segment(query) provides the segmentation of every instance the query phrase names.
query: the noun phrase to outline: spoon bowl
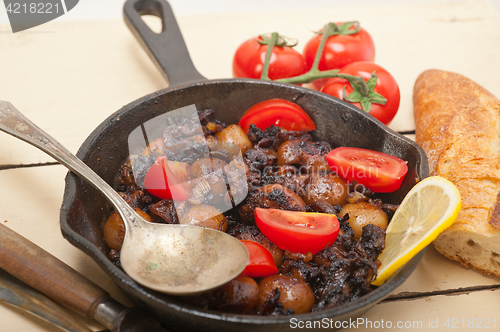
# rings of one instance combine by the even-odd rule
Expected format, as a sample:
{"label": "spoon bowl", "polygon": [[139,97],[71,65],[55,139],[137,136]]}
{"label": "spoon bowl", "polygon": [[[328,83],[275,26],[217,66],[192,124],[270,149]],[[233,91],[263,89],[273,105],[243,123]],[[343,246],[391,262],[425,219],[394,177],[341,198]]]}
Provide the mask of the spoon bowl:
{"label": "spoon bowl", "polygon": [[[225,275],[235,277],[243,270],[246,264],[240,264],[241,260],[245,261],[246,252],[233,244],[234,237],[210,228],[204,228],[186,225],[178,225],[152,224],[152,226],[140,230],[140,236],[130,235],[127,240],[128,245],[122,247],[120,258],[121,263],[126,273],[138,282],[144,285],[148,284],[150,288],[164,293],[182,295],[194,294],[220,286],[230,280],[220,278]],[[168,253],[168,257],[154,248],[162,247]],[[142,247],[144,251],[136,251],[134,247]]]}
{"label": "spoon bowl", "polygon": [[175,295],[185,295],[196,294],[210,290],[229,282],[243,271],[248,261],[248,251],[240,241],[230,235],[216,230],[189,225],[175,225],[151,223],[145,220],[136,213],[115,190],[84,163],[24,116],[10,102],[0,101],[0,130],[5,132],[30,144],[45,152],[100,191],[112,204],[120,215],[125,225],[126,232],[121,252],[121,264],[126,273],[134,280],[142,285],[160,292]]}

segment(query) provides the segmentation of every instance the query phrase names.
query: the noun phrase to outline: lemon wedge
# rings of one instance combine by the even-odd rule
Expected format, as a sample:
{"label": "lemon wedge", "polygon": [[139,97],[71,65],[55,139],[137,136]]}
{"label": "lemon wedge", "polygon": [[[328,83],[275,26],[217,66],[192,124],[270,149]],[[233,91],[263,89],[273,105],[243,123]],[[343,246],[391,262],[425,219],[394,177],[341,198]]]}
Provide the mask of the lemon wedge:
{"label": "lemon wedge", "polygon": [[386,231],[386,237],[385,248],[378,258],[383,263],[378,270],[378,276],[372,284],[376,286],[382,285],[385,281],[389,277],[425,247],[438,237],[437,236],[454,223],[461,208],[461,200],[459,190],[449,181],[439,176],[435,176],[424,179],[414,186],[406,196],[395,213]]}

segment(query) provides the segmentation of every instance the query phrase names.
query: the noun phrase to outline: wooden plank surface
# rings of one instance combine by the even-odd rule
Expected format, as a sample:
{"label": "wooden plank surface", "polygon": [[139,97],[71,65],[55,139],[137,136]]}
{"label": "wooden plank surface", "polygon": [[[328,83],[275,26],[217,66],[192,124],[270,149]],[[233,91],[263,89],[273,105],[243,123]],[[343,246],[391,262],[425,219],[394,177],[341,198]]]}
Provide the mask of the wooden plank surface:
{"label": "wooden plank surface", "polygon": [[[359,20],[371,33],[377,48],[376,62],[391,71],[400,84],[402,100],[400,111],[391,127],[397,130],[413,129],[411,97],[413,84],[418,74],[429,67],[459,72],[477,81],[496,95],[500,95],[500,81],[491,72],[500,57],[500,20],[494,9],[486,1],[456,1],[448,3],[371,5],[356,7],[343,6],[310,10],[193,16],[180,17],[179,22],[195,64],[202,74],[210,78],[231,77],[231,59],[238,44],[253,35],[273,31],[300,39],[299,51],[312,35],[310,31],[329,21]],[[0,26],[0,98],[10,101],[27,116],[74,152],[94,128],[109,115],[135,98],[168,86],[121,21],[53,22],[23,33],[11,35],[7,26]],[[37,167],[0,170],[0,221],[55,255],[107,290],[120,301],[127,302],[123,295],[93,261],[63,239],[59,229],[59,214],[66,171],[62,166],[41,166]],[[417,295],[417,299],[387,302],[378,305],[363,317],[373,320],[420,320],[424,322],[438,318],[493,318],[495,307],[487,303],[498,303],[498,291],[475,291],[459,294],[457,290],[499,286],[500,281],[463,268],[437,254],[433,248],[429,248],[420,264],[408,280],[395,292],[393,296]],[[51,158],[32,147],[9,136],[0,133],[0,166],[52,162]],[[0,331],[58,331],[57,329],[8,306],[0,305]],[[418,294],[432,294],[428,299],[418,298]],[[434,331],[447,331],[443,325]],[[456,295],[435,295],[444,292]]]}
{"label": "wooden plank surface", "polygon": [[[498,314],[500,307],[500,290],[487,290],[468,293],[462,293],[458,295],[442,295],[423,298],[380,303],[361,317],[365,321],[356,329],[360,331],[378,331],[383,330],[381,327],[377,328],[377,322],[381,323],[382,318],[386,323],[385,328],[408,332],[413,331],[474,331],[478,330],[495,331],[500,330],[500,318]],[[402,322],[401,328],[398,328],[398,322]],[[393,327],[388,326],[387,322],[391,322]],[[368,321],[372,322],[371,326]]]}

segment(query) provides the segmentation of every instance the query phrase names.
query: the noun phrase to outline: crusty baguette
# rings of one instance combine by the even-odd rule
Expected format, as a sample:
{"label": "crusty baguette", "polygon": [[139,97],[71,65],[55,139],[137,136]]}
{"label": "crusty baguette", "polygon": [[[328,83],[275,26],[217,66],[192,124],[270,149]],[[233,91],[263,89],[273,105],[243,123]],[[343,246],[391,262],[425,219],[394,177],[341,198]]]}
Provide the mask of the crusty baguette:
{"label": "crusty baguette", "polygon": [[416,81],[413,98],[416,129],[416,141],[424,150],[428,156],[431,175],[439,175],[453,182],[461,193],[462,201],[462,209],[455,223],[434,241],[434,245],[438,252],[451,259],[460,262],[463,266],[475,268],[485,274],[500,278],[500,203],[499,199],[500,185],[500,101],[478,84],[460,74],[436,70],[430,70],[421,74]]}

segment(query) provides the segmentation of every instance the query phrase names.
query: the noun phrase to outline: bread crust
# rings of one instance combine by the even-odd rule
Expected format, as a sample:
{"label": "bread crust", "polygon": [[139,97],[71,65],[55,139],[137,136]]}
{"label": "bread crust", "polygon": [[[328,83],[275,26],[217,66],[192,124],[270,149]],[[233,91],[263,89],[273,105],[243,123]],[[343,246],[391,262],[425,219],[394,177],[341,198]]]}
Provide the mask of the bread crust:
{"label": "bread crust", "polygon": [[421,74],[416,81],[413,98],[416,129],[416,141],[425,151],[429,160],[430,174],[445,177],[456,185],[462,196],[462,209],[455,223],[434,241],[437,251],[449,258],[459,262],[466,267],[473,267],[486,274],[500,278],[500,204],[499,200],[500,184],[500,101],[488,91],[473,81],[459,74],[437,70],[430,70]]}

